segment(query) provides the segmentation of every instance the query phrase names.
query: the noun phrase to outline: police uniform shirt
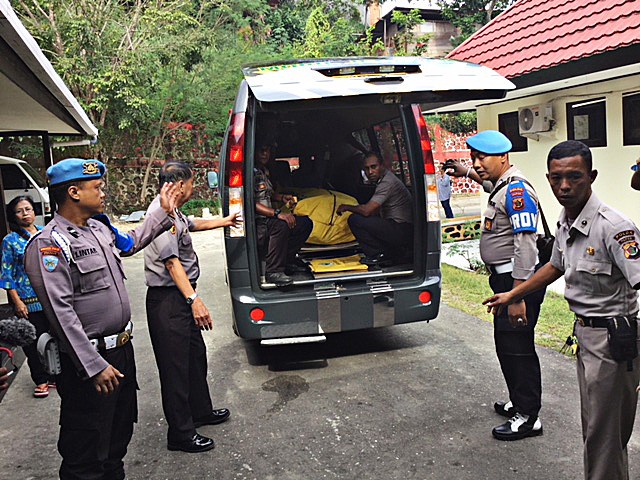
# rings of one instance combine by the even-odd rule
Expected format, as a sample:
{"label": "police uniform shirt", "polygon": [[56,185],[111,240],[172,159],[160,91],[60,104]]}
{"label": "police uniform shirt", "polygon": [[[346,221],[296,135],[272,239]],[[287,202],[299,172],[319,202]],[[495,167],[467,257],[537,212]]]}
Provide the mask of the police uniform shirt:
{"label": "police uniform shirt", "polygon": [[619,315],[636,315],[638,308],[638,292],[632,287],[640,283],[640,250],[638,244],[640,233],[634,223],[623,214],[604,204],[592,193],[577,219],[570,226],[564,209],[561,214],[552,256],[550,261],[554,267],[564,272],[565,286],[565,297],[574,313],[586,317],[607,317]]}
{"label": "police uniform shirt", "polygon": [[[254,190],[256,202],[273,209],[271,200],[274,192],[273,186],[266,172],[258,168],[254,168]],[[258,217],[267,218],[262,215],[257,214]]]}
{"label": "police uniform shirt", "polygon": [[[150,287],[159,287],[176,286],[169,272],[164,263],[171,258],[178,258],[184,269],[191,283],[196,283],[200,273],[198,259],[192,244],[192,239],[189,233],[193,228],[193,223],[182,212],[176,211],[174,223],[170,230],[156,237],[144,251],[144,264],[146,284]],[[151,214],[161,208],[159,195],[149,206],[147,214]]]}
{"label": "police uniform shirt", "polygon": [[412,202],[411,195],[405,185],[389,170],[385,170],[385,172],[378,182],[374,193],[370,200],[381,205],[380,214],[381,218],[393,220],[398,223],[413,223],[412,206]]}
{"label": "police uniform shirt", "polygon": [[[483,217],[483,222],[480,243],[480,254],[484,263],[488,265],[499,265],[514,261],[512,276],[515,279],[526,280],[533,274],[537,260],[536,233],[538,210],[536,193],[531,186],[519,179],[525,178],[516,167],[511,167],[499,178],[493,191],[498,191],[488,205]],[[500,187],[511,178],[511,182],[507,186]]]}
{"label": "police uniform shirt", "polygon": [[[25,268],[32,285],[59,340],[61,350],[68,354],[84,378],[91,378],[109,366],[88,340],[113,334],[123,331],[131,316],[129,298],[124,284],[125,276],[119,253],[114,244],[115,236],[109,228],[97,220],[89,219],[85,227],[76,226],[60,215],[56,216],[28,245],[25,254]],[[134,246],[129,253],[133,254],[146,246],[156,234],[169,228],[173,223],[163,210],[152,215],[139,227],[128,234],[134,241]]]}

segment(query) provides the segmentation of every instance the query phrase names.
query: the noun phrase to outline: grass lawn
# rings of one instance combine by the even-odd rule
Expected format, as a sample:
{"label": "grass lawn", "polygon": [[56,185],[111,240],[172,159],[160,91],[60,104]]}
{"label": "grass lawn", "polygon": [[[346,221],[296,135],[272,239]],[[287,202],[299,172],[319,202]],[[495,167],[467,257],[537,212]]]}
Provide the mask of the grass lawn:
{"label": "grass lawn", "polygon": [[[486,312],[486,307],[482,306],[482,301],[492,295],[488,282],[488,276],[481,274],[467,271],[442,263],[442,270],[443,277],[442,286],[442,301],[450,306],[487,321],[491,322],[492,316]],[[570,311],[567,303],[562,296],[554,292],[547,291],[536,328],[536,343],[559,351],[568,336],[572,334],[573,315]]]}

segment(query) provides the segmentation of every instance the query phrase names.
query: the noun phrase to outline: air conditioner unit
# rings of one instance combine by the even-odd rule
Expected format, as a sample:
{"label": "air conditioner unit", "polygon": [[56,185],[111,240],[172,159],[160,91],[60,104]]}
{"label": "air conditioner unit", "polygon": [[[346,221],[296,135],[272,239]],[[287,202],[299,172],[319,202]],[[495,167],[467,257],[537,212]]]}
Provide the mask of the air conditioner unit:
{"label": "air conditioner unit", "polygon": [[547,132],[551,130],[553,125],[552,114],[552,104],[542,104],[533,106],[523,107],[518,109],[518,116],[519,132],[521,135],[538,133],[543,132]]}

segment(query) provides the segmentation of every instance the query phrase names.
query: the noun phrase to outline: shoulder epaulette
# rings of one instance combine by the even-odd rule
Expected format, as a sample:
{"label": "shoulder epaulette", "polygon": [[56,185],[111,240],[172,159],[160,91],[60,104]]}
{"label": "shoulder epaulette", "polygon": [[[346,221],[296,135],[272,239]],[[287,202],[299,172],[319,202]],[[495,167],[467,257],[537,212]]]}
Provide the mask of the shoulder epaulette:
{"label": "shoulder epaulette", "polygon": [[57,231],[54,227],[51,231],[51,237],[55,244],[60,247],[68,263],[71,264],[73,260],[70,247],[70,242],[67,237],[63,234]]}

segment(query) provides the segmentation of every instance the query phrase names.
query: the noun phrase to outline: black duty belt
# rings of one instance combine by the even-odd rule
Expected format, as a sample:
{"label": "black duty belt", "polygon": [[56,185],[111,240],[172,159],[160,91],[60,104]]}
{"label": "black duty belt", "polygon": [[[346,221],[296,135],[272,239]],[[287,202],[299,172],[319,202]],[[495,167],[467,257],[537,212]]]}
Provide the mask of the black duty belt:
{"label": "black duty belt", "polygon": [[577,323],[584,327],[601,328],[607,328],[608,324],[608,318],[590,317],[583,317],[575,314],[575,319]]}

